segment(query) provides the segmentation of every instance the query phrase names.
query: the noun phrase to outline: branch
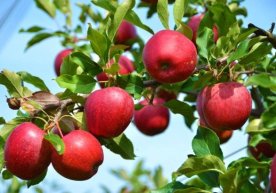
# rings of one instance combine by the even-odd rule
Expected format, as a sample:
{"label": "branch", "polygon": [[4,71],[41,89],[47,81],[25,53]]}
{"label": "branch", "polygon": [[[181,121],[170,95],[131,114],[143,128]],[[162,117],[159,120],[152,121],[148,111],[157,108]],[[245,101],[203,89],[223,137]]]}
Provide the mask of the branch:
{"label": "branch", "polygon": [[263,104],[262,100],[260,96],[259,90],[257,88],[253,87],[251,90],[251,94],[252,98],[255,103],[256,107],[256,109],[253,109],[251,113],[252,116],[256,117],[260,117],[261,115],[264,111],[265,110]]}
{"label": "branch", "polygon": [[273,34],[274,26],[275,28],[275,23],[272,23],[271,28],[267,31],[254,25],[255,24],[250,23],[249,25],[248,23],[248,28],[254,28],[258,29],[254,32],[255,36],[266,36],[268,41],[272,44],[272,45],[276,50],[276,38]]}

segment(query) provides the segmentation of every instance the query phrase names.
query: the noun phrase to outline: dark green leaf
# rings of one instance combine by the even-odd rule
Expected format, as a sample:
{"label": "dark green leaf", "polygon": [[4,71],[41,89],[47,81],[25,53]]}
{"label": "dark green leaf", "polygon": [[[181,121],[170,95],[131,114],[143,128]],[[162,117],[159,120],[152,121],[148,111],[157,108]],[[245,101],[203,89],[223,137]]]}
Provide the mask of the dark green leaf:
{"label": "dark green leaf", "polygon": [[194,110],[191,106],[184,102],[182,102],[178,100],[171,100],[165,103],[166,108],[167,107],[175,114],[179,114],[183,115],[183,116],[188,127],[192,127],[191,126],[196,119],[194,115],[193,116]]}
{"label": "dark green leaf", "polygon": [[175,0],[175,3],[173,9],[174,19],[177,26],[179,27],[181,24],[182,19],[184,15],[185,10],[189,2],[189,0]]}
{"label": "dark green leaf", "polygon": [[114,153],[119,154],[122,158],[132,160],[135,158],[134,150],[133,145],[129,139],[127,138],[125,134],[121,134],[120,136],[110,139],[102,138],[100,140],[101,144],[105,146]]}
{"label": "dark green leaf", "polygon": [[221,159],[223,159],[223,154],[221,149],[220,148],[220,143],[219,139],[215,133],[215,132],[207,128],[198,127],[197,133],[192,142],[192,145],[194,153],[198,156],[213,155],[214,155],[220,158]]}
{"label": "dark green leaf", "polygon": [[242,42],[238,45],[238,47],[235,52],[228,57],[227,62],[229,63],[235,60],[239,59],[243,57],[247,54],[248,54],[249,44],[250,41],[248,40],[246,40]]}
{"label": "dark green leaf", "polygon": [[55,35],[51,33],[39,33],[35,35],[34,35],[31,40],[29,40],[25,49],[26,50],[36,44],[44,40],[53,36]]}
{"label": "dark green leaf", "polygon": [[27,186],[29,189],[29,187],[39,184],[42,180],[43,182],[43,180],[46,176],[47,172],[47,168],[44,172],[34,179],[30,180],[27,181]]}
{"label": "dark green leaf", "polygon": [[45,84],[43,80],[38,77],[34,76],[27,72],[23,71],[19,72],[18,73],[23,81],[33,85],[34,86],[38,88],[43,91],[49,91],[49,90]]}
{"label": "dark green leaf", "polygon": [[50,0],[35,0],[35,2],[38,8],[39,8],[49,15],[50,17],[55,18],[56,12],[56,8],[52,1]]}
{"label": "dark green leaf", "polygon": [[4,170],[2,173],[2,178],[6,180],[13,178],[13,174],[7,170]]}
{"label": "dark green leaf", "polygon": [[158,0],[157,6],[157,10],[158,16],[161,22],[164,27],[164,28],[169,29],[169,17],[168,4],[168,0]]}
{"label": "dark green leaf", "polygon": [[230,170],[229,170],[224,174],[220,176],[220,180],[221,186],[222,186],[225,193],[237,193],[238,187],[238,180],[239,182],[238,174],[238,170],[236,169],[232,169]]}
{"label": "dark green leaf", "polygon": [[62,155],[64,153],[65,147],[63,140],[59,137],[61,136],[52,133],[48,133],[48,134],[44,136],[44,140],[45,139],[51,143],[59,155]]}
{"label": "dark green leaf", "polygon": [[202,57],[206,59],[206,61],[209,61],[210,51],[212,46],[214,46],[213,36],[213,32],[212,29],[209,28],[205,28],[197,34],[196,43],[198,47],[198,54]]}
{"label": "dark green leaf", "polygon": [[33,26],[27,29],[26,30],[22,28],[22,30],[21,28],[19,32],[25,32],[34,33],[44,30],[45,28],[38,26]]}
{"label": "dark green leaf", "polygon": [[128,93],[133,94],[135,99],[137,99],[141,98],[144,87],[143,81],[142,80],[140,76],[133,74],[129,74],[131,75],[123,76],[118,76],[117,79],[118,83],[120,87],[125,89]]}
{"label": "dark green leaf", "polygon": [[245,84],[247,86],[251,85],[260,86],[266,88],[268,88],[274,91],[276,91],[276,77],[270,75],[266,73],[262,73],[260,74],[256,74],[252,76],[250,76],[247,80]]}
{"label": "dark green leaf", "polygon": [[0,117],[0,125],[7,123],[6,122],[4,118],[2,117]]}
{"label": "dark green leaf", "polygon": [[91,92],[94,88],[96,84],[96,82],[93,78],[92,76],[86,75],[75,75],[71,76],[71,75],[64,74],[56,78],[56,80],[59,86],[63,88],[67,88],[68,89],[74,93],[78,93],[87,94]]}
{"label": "dark green leaf", "polygon": [[187,187],[186,185],[182,184],[183,183],[176,181],[174,181],[170,183],[163,187],[159,189],[150,191],[150,193],[174,193],[176,191]]}
{"label": "dark green leaf", "polygon": [[10,95],[14,97],[23,97],[24,95],[23,87],[21,85],[21,79],[19,75],[13,72],[7,70],[3,70],[0,74],[0,84],[4,85],[7,89]]}
{"label": "dark green leaf", "polygon": [[219,173],[212,171],[208,171],[210,172],[206,172],[199,174],[198,173],[199,178],[207,185],[210,187],[219,187]]}
{"label": "dark green leaf", "polygon": [[275,129],[276,125],[276,103],[275,103],[267,109],[262,115],[261,117],[262,123],[265,128],[268,128]]}

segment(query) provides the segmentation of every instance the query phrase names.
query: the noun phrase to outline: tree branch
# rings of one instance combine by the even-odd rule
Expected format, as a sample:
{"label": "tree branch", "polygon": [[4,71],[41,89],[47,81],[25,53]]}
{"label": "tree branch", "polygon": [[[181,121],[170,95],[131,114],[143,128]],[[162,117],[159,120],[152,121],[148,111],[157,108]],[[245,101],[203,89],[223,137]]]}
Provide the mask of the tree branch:
{"label": "tree branch", "polygon": [[257,88],[253,87],[251,90],[251,95],[254,102],[256,106],[256,109],[253,109],[251,113],[252,116],[256,117],[260,117],[261,115],[264,111],[265,110],[263,104],[262,100],[260,96],[259,90]]}

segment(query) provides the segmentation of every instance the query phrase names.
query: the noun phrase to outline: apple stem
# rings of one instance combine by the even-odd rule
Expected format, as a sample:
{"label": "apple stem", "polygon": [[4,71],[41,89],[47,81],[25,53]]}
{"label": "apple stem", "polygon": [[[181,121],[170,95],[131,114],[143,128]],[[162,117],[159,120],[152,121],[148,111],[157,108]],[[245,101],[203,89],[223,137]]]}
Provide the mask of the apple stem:
{"label": "apple stem", "polygon": [[55,121],[55,124],[58,130],[61,137],[62,138],[63,138],[63,134],[59,125],[58,121]]}

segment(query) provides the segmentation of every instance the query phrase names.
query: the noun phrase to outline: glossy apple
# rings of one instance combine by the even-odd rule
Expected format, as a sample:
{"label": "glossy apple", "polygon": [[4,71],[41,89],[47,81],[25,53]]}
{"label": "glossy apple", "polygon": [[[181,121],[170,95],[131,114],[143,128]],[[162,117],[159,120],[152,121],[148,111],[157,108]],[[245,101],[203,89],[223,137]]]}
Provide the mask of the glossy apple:
{"label": "glossy apple", "polygon": [[155,34],[150,39],[146,44],[143,51],[143,59],[145,67],[150,75],[159,82],[164,83],[174,83],[182,81],[188,78],[193,72],[195,68],[197,61],[197,51],[192,41],[179,32],[170,30],[162,30]]}
{"label": "glossy apple", "polygon": [[130,41],[134,40],[137,36],[136,27],[135,29],[134,25],[125,20],[123,20],[120,25],[116,34],[115,39],[115,43],[118,44],[124,44],[129,45],[130,43]]}
{"label": "glossy apple", "polygon": [[271,176],[270,180],[271,188],[273,193],[276,193],[276,153],[273,157],[271,167]]}
{"label": "glossy apple", "polygon": [[11,173],[20,178],[26,180],[30,180],[35,178],[39,176],[46,170],[50,163],[51,159],[51,146],[44,138],[45,132],[38,127],[34,124],[30,122],[26,122],[17,126],[12,132],[8,138],[5,145],[4,156],[5,164],[7,168]]}
{"label": "glossy apple", "polygon": [[233,130],[241,128],[248,118],[251,112],[252,105],[252,101],[251,96],[247,89],[242,84],[235,82],[225,82],[223,83],[218,83],[212,86],[208,86],[204,88],[201,94],[201,101],[197,106],[200,117],[203,117],[203,120],[208,127],[217,130],[229,130],[229,129]]}
{"label": "glossy apple", "polygon": [[140,104],[144,106],[142,109],[138,110],[135,111],[134,116],[134,121],[136,126],[140,131],[146,135],[152,136],[155,135],[159,134],[163,132],[167,129],[169,122],[169,112],[168,108],[164,107],[163,105],[165,101],[160,98],[156,98],[153,100],[153,104],[148,104],[150,103],[146,100],[141,101]]}
{"label": "glossy apple", "polygon": [[[122,55],[122,57],[121,55],[118,62],[119,66],[119,69],[118,74],[122,75],[126,75],[129,74],[135,70],[135,68],[132,61],[127,57]],[[104,72],[101,73],[96,76],[96,77],[98,81],[108,81],[108,77],[106,73]],[[110,65],[114,64],[114,60],[112,60],[106,65]],[[101,82],[103,83],[100,83],[101,88],[103,88],[105,87],[105,83]]]}
{"label": "glossy apple", "polygon": [[73,50],[71,49],[64,49],[66,50],[61,50],[63,51],[59,52],[55,59],[54,65],[56,74],[58,76],[60,75],[60,71],[62,63],[64,58],[72,53]]}
{"label": "glossy apple", "polygon": [[[195,44],[196,42],[197,32],[202,19],[203,19],[204,15],[205,14],[197,14],[199,15],[195,15],[191,17],[188,23],[188,26],[192,29],[193,33],[193,37],[192,40]],[[218,35],[218,30],[216,26],[214,26],[213,29],[214,38],[214,42],[216,42],[219,36]]]}
{"label": "glossy apple", "polygon": [[102,163],[104,158],[102,149],[101,145],[95,137],[88,132],[81,130],[75,130],[63,137],[65,148],[64,154],[60,155],[53,149],[52,156],[52,164],[54,168],[58,173],[66,178],[73,180],[86,180],[90,178],[97,173],[99,167]]}
{"label": "glossy apple", "polygon": [[110,87],[95,91],[89,95],[85,104],[84,111],[85,111],[86,119],[87,126],[89,130],[93,135],[102,137],[109,138],[115,137],[119,135],[126,129],[130,122],[133,116],[134,108],[134,104],[131,96],[124,90],[118,87]]}
{"label": "glossy apple", "polygon": [[276,151],[273,150],[272,146],[269,142],[263,141],[262,141],[256,145],[256,147],[249,146],[249,150],[253,157],[256,157],[254,158],[258,160],[262,157],[260,156],[264,156],[268,158],[272,158],[276,152]]}

